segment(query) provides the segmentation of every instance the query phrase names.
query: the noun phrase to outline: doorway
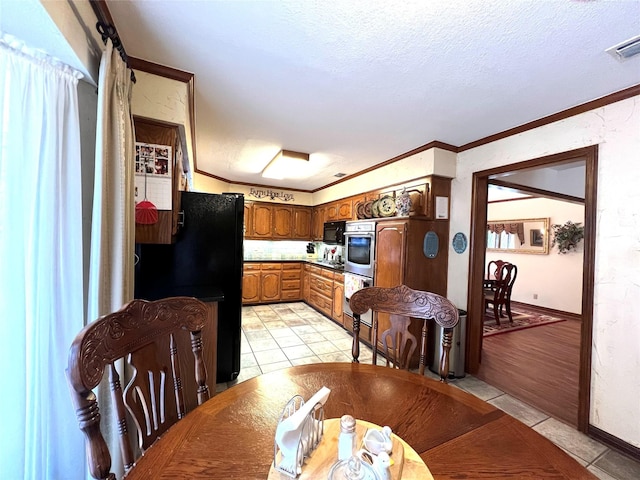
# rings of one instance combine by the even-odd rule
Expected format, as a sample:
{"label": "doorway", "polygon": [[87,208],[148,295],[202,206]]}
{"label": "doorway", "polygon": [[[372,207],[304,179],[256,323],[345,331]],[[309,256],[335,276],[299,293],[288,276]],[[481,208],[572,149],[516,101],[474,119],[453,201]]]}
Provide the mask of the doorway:
{"label": "doorway", "polygon": [[473,173],[472,205],[468,294],[469,304],[467,356],[467,371],[472,374],[476,374],[480,367],[482,356],[484,302],[482,285],[485,272],[486,229],[487,215],[487,199],[489,179],[494,176],[526,169],[539,168],[571,162],[580,159],[585,160],[584,243],[582,293],[582,326],[580,334],[580,359],[578,385],[578,431],[587,432],[589,417],[591,354],[593,314],[596,204],[597,184],[597,145]]}

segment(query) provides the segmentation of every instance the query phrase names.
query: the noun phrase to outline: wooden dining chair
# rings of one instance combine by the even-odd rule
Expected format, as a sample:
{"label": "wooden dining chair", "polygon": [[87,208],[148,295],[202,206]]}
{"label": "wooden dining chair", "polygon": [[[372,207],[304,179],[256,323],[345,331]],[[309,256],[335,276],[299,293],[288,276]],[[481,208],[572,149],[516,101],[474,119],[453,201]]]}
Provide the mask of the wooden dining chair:
{"label": "wooden dining chair", "polygon": [[[381,334],[380,339],[382,343],[387,366],[408,369],[418,342],[416,337],[408,330],[412,319],[423,319],[419,361],[419,373],[423,376],[426,364],[428,320],[433,320],[445,330],[442,340],[442,352],[439,365],[440,381],[446,381],[449,373],[449,356],[452,340],[453,329],[459,322],[458,308],[446,298],[434,293],[414,290],[402,284],[394,288],[370,287],[359,290],[350,297],[349,305],[354,315],[353,326],[353,344],[352,348],[353,362],[358,362],[360,341],[359,336],[361,315],[368,311],[388,313],[391,326]],[[378,330],[378,318],[374,313],[371,334],[372,344],[376,345]],[[373,348],[373,365],[377,364],[377,348]]]}
{"label": "wooden dining chair", "polygon": [[495,291],[495,287],[496,279],[500,279],[502,267],[510,262],[505,261],[501,260],[493,260],[488,263],[487,268],[487,273],[485,279],[485,284],[484,286],[486,294],[488,290]]}
{"label": "wooden dining chair", "polygon": [[[129,439],[128,419],[132,420],[137,431],[138,449],[143,452],[172,425],[186,414],[184,391],[196,394],[198,406],[209,398],[206,367],[203,359],[201,330],[212,321],[210,309],[201,301],[188,297],[174,297],[156,301],[134,300],[118,311],[104,316],[86,326],[76,337],[71,345],[66,373],[72,398],[80,428],[85,434],[87,460],[93,478],[115,480],[115,475],[111,471],[111,455],[100,429],[100,416],[96,396],[92,390],[100,383],[107,369],[109,373],[109,380],[119,436],[120,450],[126,472],[134,466],[134,451]],[[132,368],[132,377],[123,392],[115,362],[123,357]],[[189,346],[193,353],[193,366],[181,364],[179,346]],[[183,385],[183,376],[189,371],[195,379],[194,387]]]}
{"label": "wooden dining chair", "polygon": [[506,310],[508,319],[512,324],[513,320],[511,309],[511,294],[517,275],[517,265],[510,263],[506,263],[500,270],[500,276],[496,278],[494,290],[484,292],[485,311],[491,304],[493,307],[494,316],[497,325],[500,325],[500,318],[503,317],[503,308]]}

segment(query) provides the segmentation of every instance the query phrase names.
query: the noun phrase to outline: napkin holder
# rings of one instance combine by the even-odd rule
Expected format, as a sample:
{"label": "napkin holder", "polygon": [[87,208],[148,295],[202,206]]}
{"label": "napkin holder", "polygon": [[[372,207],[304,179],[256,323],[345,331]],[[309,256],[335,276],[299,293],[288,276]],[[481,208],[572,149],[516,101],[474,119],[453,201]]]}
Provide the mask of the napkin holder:
{"label": "napkin holder", "polygon": [[273,467],[278,471],[291,478],[297,478],[301,472],[304,461],[316,449],[322,438],[324,431],[324,405],[330,390],[324,387],[306,403],[300,395],[294,396],[285,406],[280,416],[276,430],[274,445],[274,454]]}

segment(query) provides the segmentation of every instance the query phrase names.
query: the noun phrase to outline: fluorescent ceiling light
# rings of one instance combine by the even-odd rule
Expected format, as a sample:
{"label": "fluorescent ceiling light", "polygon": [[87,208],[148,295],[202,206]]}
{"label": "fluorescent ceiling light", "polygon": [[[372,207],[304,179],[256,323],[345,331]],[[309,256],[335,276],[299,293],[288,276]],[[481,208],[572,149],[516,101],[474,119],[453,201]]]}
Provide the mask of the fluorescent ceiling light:
{"label": "fluorescent ceiling light", "polygon": [[299,178],[304,177],[309,165],[309,154],[300,152],[296,152],[288,150],[281,150],[269,163],[262,172],[262,177],[274,179],[295,178]]}
{"label": "fluorescent ceiling light", "polygon": [[606,49],[605,51],[621,62],[626,60],[635,55],[640,54],[640,35],[638,35],[610,48]]}

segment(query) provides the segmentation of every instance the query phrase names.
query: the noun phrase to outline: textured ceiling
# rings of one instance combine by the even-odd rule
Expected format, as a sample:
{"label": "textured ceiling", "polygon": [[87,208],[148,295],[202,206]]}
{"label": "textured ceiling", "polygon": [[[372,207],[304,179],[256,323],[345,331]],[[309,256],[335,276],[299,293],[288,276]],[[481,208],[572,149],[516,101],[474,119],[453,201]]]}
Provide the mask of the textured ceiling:
{"label": "textured ceiling", "polygon": [[[227,180],[313,190],[335,181],[334,173],[342,172],[350,175],[435,140],[459,146],[640,83],[640,55],[621,64],[604,50],[640,33],[640,0],[596,1],[530,0],[369,1],[147,1],[110,0],[108,6],[129,55],[196,74],[197,167]],[[265,180],[259,174],[280,148],[310,153],[313,176],[292,181]]]}

